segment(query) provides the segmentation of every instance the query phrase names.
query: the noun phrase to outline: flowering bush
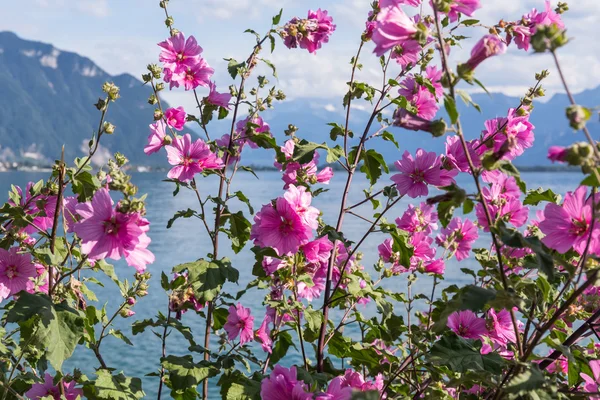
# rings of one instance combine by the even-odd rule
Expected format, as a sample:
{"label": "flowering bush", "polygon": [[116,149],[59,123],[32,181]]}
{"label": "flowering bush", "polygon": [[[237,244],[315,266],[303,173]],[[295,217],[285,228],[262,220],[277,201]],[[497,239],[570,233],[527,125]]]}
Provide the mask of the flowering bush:
{"label": "flowering bush", "polygon": [[[229,60],[228,71],[237,84],[222,90],[210,79],[214,73],[195,38],[178,31],[162,0],[169,37],[160,43],[159,64],[150,64],[142,81],[153,90],[148,101],[156,106],[145,153],[161,155],[171,166],[166,180],[175,186],[174,197],[183,189],[194,193],[199,206],[174,214],[168,228],[180,218],[198,218],[212,246],[204,257],[174,266],[170,274],[161,272],[161,285],[169,300],[155,318],[132,322],[132,335],[151,329],[159,336],[162,353],[159,371],[151,371],[152,360],[138,360],[157,381],[159,399],[169,390],[173,398],[281,399],[422,398],[599,398],[600,366],[596,327],[600,318],[599,276],[600,220],[597,216],[600,151],[585,125],[592,111],[574,103],[556,53],[568,41],[561,15],[569,9],[564,3],[492,25],[476,20],[480,0],[375,0],[350,68],[344,121],[331,123],[330,144],[301,140],[294,125],[284,132],[273,132],[261,113],[286,97],[262,75],[254,76],[264,63],[276,75],[275,66],[262,54],[276,51],[278,36],[291,51],[323,52],[336,27],[330,13],[320,9],[282,23],[282,11],[264,36],[248,29],[257,39],[246,61]],[[1,331],[0,361],[4,371],[1,392],[5,398],[142,399],[141,379],[128,377],[103,361],[101,343],[109,335],[130,343],[129,333],[111,328],[115,319],[133,317],[136,303],[147,294],[152,262],[150,221],[145,218],[144,200],[123,170],[127,160],[119,154],[98,172],[89,166],[103,136],[115,132],[115,127],[105,120],[110,104],[119,98],[119,88],[107,83],[96,106],[101,113],[99,128],[89,144],[89,154],[72,165],[57,160],[49,179],[11,190],[8,202],[1,208],[0,291],[5,311]],[[535,128],[529,119],[549,71],[537,73],[534,86],[503,116],[486,121],[479,136],[469,141],[461,125],[457,98],[477,107],[458,84],[483,84],[476,78],[479,65],[503,54],[509,46],[551,54],[572,104],[565,112],[573,129],[583,131],[586,140],[567,148],[549,147],[548,159],[580,167],[585,178],[562,198],[548,189],[529,190],[511,161],[523,156],[535,141]],[[247,195],[234,189],[236,173],[254,172],[243,164],[245,147],[268,149],[282,176],[282,192],[255,213]],[[445,153],[399,151],[396,160],[387,160],[375,149],[378,140],[399,146],[391,127],[431,133],[433,140],[445,140]],[[335,225],[330,225],[312,200],[324,193],[335,172],[345,180]],[[97,298],[90,288],[103,273],[119,287],[122,298],[113,315],[86,303]],[[165,87],[193,92],[198,110],[163,109],[160,99]],[[63,370],[63,363],[75,350],[92,352],[99,364],[91,376]],[[479,38],[466,61],[452,66],[447,55],[466,38],[454,33],[460,26]],[[361,59],[379,57],[383,79],[380,85],[356,81]],[[372,110],[366,127],[355,135],[349,128],[351,103],[360,101]],[[236,254],[249,247],[257,260],[253,268],[222,256],[225,245]],[[362,200],[352,205],[348,197],[355,175],[363,173],[368,183]],[[251,269],[254,280],[236,294],[223,290],[228,283],[238,283],[240,269]],[[181,334],[189,343],[189,355],[170,354],[169,334]],[[344,228],[345,218],[359,218],[369,226],[352,242]],[[180,319],[186,311],[205,321],[205,332],[192,332]],[[220,138],[210,132],[213,118],[231,118],[230,130]],[[473,284],[439,288],[446,274],[463,274]],[[135,279],[118,279],[130,271],[116,271],[107,261],[125,259]],[[248,296],[262,296],[263,309],[245,307]],[[474,181],[473,190],[459,187],[457,177],[463,175]],[[189,123],[198,124],[204,139],[186,132]],[[363,253],[378,254],[376,265],[365,265]],[[421,294],[414,283],[421,279],[433,283]],[[209,194],[205,180],[218,181],[218,192]],[[377,249],[364,246],[371,235],[381,240]],[[402,211],[395,206],[408,197],[417,200]],[[458,271],[445,268],[452,259],[464,266]],[[366,54],[369,42],[374,42],[374,55]],[[388,161],[397,169],[389,177]],[[442,104],[447,115],[438,115]]]}

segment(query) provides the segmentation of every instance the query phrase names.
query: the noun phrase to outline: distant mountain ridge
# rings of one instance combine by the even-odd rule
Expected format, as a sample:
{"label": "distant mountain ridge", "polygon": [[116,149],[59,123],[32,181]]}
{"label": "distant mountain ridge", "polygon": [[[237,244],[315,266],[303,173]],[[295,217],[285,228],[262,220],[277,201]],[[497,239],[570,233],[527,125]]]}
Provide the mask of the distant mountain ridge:
{"label": "distant mountain ridge", "polygon": [[101,141],[102,148],[100,159],[115,151],[120,151],[137,164],[147,164],[160,161],[147,159],[142,150],[148,134],[148,125],[151,121],[153,108],[146,101],[150,93],[139,80],[128,74],[112,76],[105,72],[92,61],[75,53],[59,50],[51,45],[22,39],[11,32],[0,32],[0,160],[9,161],[24,159],[37,159],[41,162],[58,159],[63,143],[68,160],[87,152],[87,143],[98,126],[100,115],[94,105],[102,94],[101,87],[105,81],[114,82],[120,89],[121,98],[110,106],[107,119],[117,127],[115,134],[103,137]]}
{"label": "distant mountain ridge", "polygon": [[[0,32],[0,161],[23,159],[48,162],[58,157],[63,143],[68,159],[84,154],[86,144],[97,127],[99,113],[93,105],[101,94],[101,84],[106,81],[112,81],[121,88],[121,99],[110,105],[108,120],[117,126],[116,134],[102,138],[103,151],[100,158],[107,157],[116,150],[125,154],[134,165],[166,165],[166,157],[154,156],[148,157],[143,152],[153,108],[147,101],[150,91],[136,78],[128,74],[111,76],[89,59],[72,52],[61,51],[48,44],[22,39],[10,32]],[[341,105],[326,99],[296,99],[277,103],[274,110],[264,111],[263,117],[271,127],[271,132],[280,139],[290,123],[300,127],[299,136],[315,142],[329,142],[329,122],[342,123],[344,118]],[[536,126],[534,147],[514,162],[519,166],[544,166],[550,164],[546,158],[547,149],[551,144],[565,145],[584,140],[583,135],[572,131],[565,116],[565,109],[569,104],[566,95],[558,94],[545,103],[537,103],[531,117],[532,123]],[[506,115],[509,108],[519,105],[519,98],[493,93],[472,95],[474,101],[482,107],[482,113],[459,102],[462,124],[467,138],[473,138],[479,135],[486,119]],[[426,133],[391,128],[401,146],[400,151],[389,143],[378,140],[369,142],[391,162],[399,159],[404,150],[413,151],[419,147],[438,152],[444,151],[444,138],[433,139]],[[360,132],[367,122],[369,105],[362,101],[354,101],[350,126],[355,132]],[[272,165],[272,155],[263,150],[250,151],[245,151],[244,163],[264,166]],[[600,106],[600,86],[575,95],[578,103],[589,107]],[[211,136],[217,137],[230,129],[231,121],[227,119],[210,123]],[[596,139],[600,134],[600,124],[596,115],[588,126]],[[191,124],[187,124],[187,130],[196,128]],[[377,130],[379,126],[376,122],[371,131]],[[443,109],[438,116],[445,117]]]}

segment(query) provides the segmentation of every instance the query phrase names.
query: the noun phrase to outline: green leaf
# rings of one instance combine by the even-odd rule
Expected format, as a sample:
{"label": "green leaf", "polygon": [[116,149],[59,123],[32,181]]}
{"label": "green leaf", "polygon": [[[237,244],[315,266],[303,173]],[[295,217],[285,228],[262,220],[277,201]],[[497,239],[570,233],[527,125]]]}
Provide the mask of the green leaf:
{"label": "green leaf", "polygon": [[444,104],[446,111],[448,114],[450,118],[451,124],[455,124],[457,122],[459,114],[458,113],[455,102],[452,98],[447,95],[446,95],[444,99]]}
{"label": "green leaf", "polygon": [[131,346],[133,346],[133,344],[127,336],[126,336],[119,330],[110,329],[108,333],[116,338],[117,338],[123,341],[127,344]]}
{"label": "green leaf", "polygon": [[556,204],[560,203],[561,196],[556,194],[550,189],[542,191],[542,187],[534,190],[529,190],[523,202],[524,205],[532,205],[536,206],[543,201],[550,202]]}
{"label": "green leaf", "polygon": [[399,149],[399,145],[395,138],[393,134],[388,131],[384,131],[382,134],[382,138],[386,141],[390,141],[391,142]]}
{"label": "green leaf", "polygon": [[269,60],[260,58],[262,59],[259,60],[262,60],[265,64],[271,68],[273,76],[276,78],[278,77],[277,74],[276,68],[275,65]]}
{"label": "green leaf", "polygon": [[371,149],[362,152],[361,157],[363,163],[359,170],[364,173],[369,180],[371,185],[375,185],[375,184],[381,176],[383,171],[389,174],[389,169],[382,155],[373,149]]}
{"label": "green leaf", "polygon": [[[343,137],[345,133],[345,128],[340,125],[341,124],[333,123],[328,123],[327,125],[331,126],[332,128],[330,132],[330,136],[331,140],[335,141],[339,135],[340,136]],[[354,133],[350,130],[348,130],[348,136],[352,138]]]}
{"label": "green leaf", "polygon": [[280,9],[280,11],[277,15],[272,18],[272,25],[274,25],[274,26],[279,24],[282,16],[283,9]]}
{"label": "green leaf", "polygon": [[256,177],[256,179],[260,179],[258,177],[252,168],[247,166],[240,166],[239,168],[245,171],[250,173]]}
{"label": "green leaf", "polygon": [[509,229],[500,220],[497,225],[500,238],[505,245],[514,248],[529,248],[534,251],[537,257],[538,265],[539,270],[547,276],[550,282],[554,281],[555,271],[554,262],[552,256],[547,252],[539,239],[533,236],[525,237],[515,229]]}
{"label": "green leaf", "polygon": [[460,22],[460,24],[467,26],[472,26],[470,25],[478,24],[480,21],[476,19],[467,19]]}
{"label": "green leaf", "polygon": [[456,92],[463,101],[467,106],[471,105],[481,113],[481,109],[479,105],[473,101],[470,95],[466,92],[462,90],[457,90]]}
{"label": "green leaf", "polygon": [[167,229],[170,229],[175,221],[180,218],[188,218],[195,217],[200,218],[200,217],[196,212],[195,210],[188,208],[187,210],[183,210],[176,212],[172,218],[168,220],[167,225]]}
{"label": "green leaf", "polygon": [[228,234],[232,244],[232,248],[235,254],[239,253],[242,250],[249,239],[252,225],[244,216],[243,212],[240,211],[232,214],[226,218],[229,222],[229,231],[226,231]]}
{"label": "green leaf", "polygon": [[439,203],[437,208],[438,216],[440,222],[444,228],[447,227],[451,219],[452,219],[454,210],[456,206],[454,201],[444,201]]}
{"label": "green leaf", "polygon": [[[482,311],[487,304],[496,299],[496,291],[489,289],[483,288],[473,285],[467,285],[459,290],[457,294],[449,301],[445,305],[438,318],[434,318],[434,331],[438,332],[442,330],[446,327],[448,316],[454,312],[464,310],[470,310],[476,312]],[[435,310],[436,315],[439,311]]]}
{"label": "green leaf", "polygon": [[64,361],[71,356],[77,344],[84,332],[84,318],[80,312],[63,303],[54,305],[49,297],[45,295],[22,292],[13,308],[8,313],[7,322],[17,322],[21,327],[27,325],[27,329],[22,329],[20,339],[22,344],[27,343],[31,346],[43,349],[48,360],[56,370],[60,371]]}
{"label": "green leaf", "polygon": [[162,366],[168,371],[170,386],[172,390],[171,395],[174,399],[186,399],[186,392],[193,390],[194,394],[196,391],[196,387],[207,378],[217,375],[219,371],[210,362],[202,360],[198,363],[195,363],[192,356],[188,355],[181,357],[170,355],[161,360]]}
{"label": "green leaf", "polygon": [[484,371],[497,375],[502,373],[505,362],[501,356],[495,353],[491,353],[483,355],[480,351],[481,345],[481,341],[466,340],[453,334],[444,336],[434,344],[428,356],[429,360],[435,364],[447,366],[452,371],[459,373],[464,373],[472,371]]}
{"label": "green leaf", "polygon": [[531,364],[530,368],[512,378],[507,384],[504,390],[509,393],[524,394],[533,391],[542,387],[545,381],[544,376],[537,365]]}
{"label": "green leaf", "polygon": [[110,400],[133,400],[142,399],[145,395],[142,389],[142,383],[140,379],[127,377],[122,373],[113,376],[109,370],[100,369],[96,372],[97,378],[94,382],[87,382],[84,386],[84,393],[87,399]]}
{"label": "green leaf", "polygon": [[254,215],[254,210],[250,202],[250,201],[243,192],[239,191],[237,191],[230,197],[236,197],[242,202],[246,204],[249,210],[250,214]]}
{"label": "green leaf", "polygon": [[466,198],[463,204],[463,212],[464,214],[468,214],[471,213],[474,208],[474,203],[470,198]]}
{"label": "green leaf", "polygon": [[270,365],[274,366],[280,360],[285,357],[290,347],[296,348],[294,341],[289,333],[285,331],[283,331],[278,334],[274,345],[272,351],[272,355],[270,361]]}
{"label": "green leaf", "polygon": [[239,72],[239,69],[244,67],[246,63],[238,63],[235,59],[231,58],[225,60],[228,61],[228,66],[227,68],[229,73],[232,78],[234,80]]}
{"label": "green leaf", "polygon": [[184,271],[188,271],[188,282],[192,288],[198,301],[202,303],[207,301],[211,301],[220,293],[222,286],[226,280],[236,284],[239,277],[239,272],[231,266],[229,260],[225,258],[219,261],[210,262],[202,259],[194,262],[179,265],[173,268],[173,272],[180,273]]}

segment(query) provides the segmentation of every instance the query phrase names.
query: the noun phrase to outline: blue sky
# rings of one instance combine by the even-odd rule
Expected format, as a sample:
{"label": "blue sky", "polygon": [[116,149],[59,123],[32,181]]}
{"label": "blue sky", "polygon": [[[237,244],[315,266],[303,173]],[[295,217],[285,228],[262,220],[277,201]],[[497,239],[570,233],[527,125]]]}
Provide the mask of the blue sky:
{"label": "blue sky", "polygon": [[[279,83],[290,96],[319,99],[339,105],[349,73],[348,61],[355,52],[369,7],[369,0],[172,0],[168,7],[175,20],[175,26],[187,34],[194,34],[204,49],[203,55],[216,70],[215,78],[219,87],[230,84],[223,58],[233,57],[241,60],[245,58],[254,42],[253,36],[241,33],[248,27],[262,32],[269,27],[271,17],[284,7],[283,21],[295,15],[304,17],[308,9],[328,9],[338,27],[332,38],[315,56],[299,50],[288,50],[281,45],[272,57],[280,72]],[[169,35],[163,23],[164,15],[158,5],[158,0],[18,0],[4,3],[0,30],[11,30],[24,38],[51,43],[60,49],[74,51],[90,58],[111,74],[127,72],[137,77],[144,72],[146,64],[157,61],[159,49],[155,44]],[[600,85],[600,0],[570,0],[570,10],[565,17],[569,35],[574,41],[559,52],[571,85],[575,92]],[[506,56],[483,63],[476,73],[490,90],[520,96],[533,82],[534,73],[544,68],[549,68],[552,74],[546,85],[549,95],[562,91],[549,56],[526,53],[512,48]],[[481,0],[484,7],[473,16],[485,23],[496,23],[500,18],[517,19],[533,7],[544,9],[543,0]],[[377,59],[367,51],[363,60],[365,67],[359,78],[367,81],[379,77]],[[453,49],[451,57],[456,62],[467,59],[470,48],[468,44],[462,49]],[[187,104],[187,96],[180,92],[172,92],[166,98],[172,102]],[[485,34],[485,30],[468,31],[474,38]]]}

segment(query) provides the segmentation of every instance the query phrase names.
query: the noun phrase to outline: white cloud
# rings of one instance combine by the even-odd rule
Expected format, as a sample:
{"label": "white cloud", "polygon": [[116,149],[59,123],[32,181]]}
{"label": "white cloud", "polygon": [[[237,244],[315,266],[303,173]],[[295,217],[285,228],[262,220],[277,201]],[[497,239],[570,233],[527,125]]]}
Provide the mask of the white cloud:
{"label": "white cloud", "polygon": [[324,109],[329,112],[335,112],[336,110],[335,106],[333,104],[329,103],[324,106]]}
{"label": "white cloud", "polygon": [[63,8],[97,17],[107,17],[110,13],[108,4],[108,0],[35,0],[36,4],[41,7],[54,9]]}

